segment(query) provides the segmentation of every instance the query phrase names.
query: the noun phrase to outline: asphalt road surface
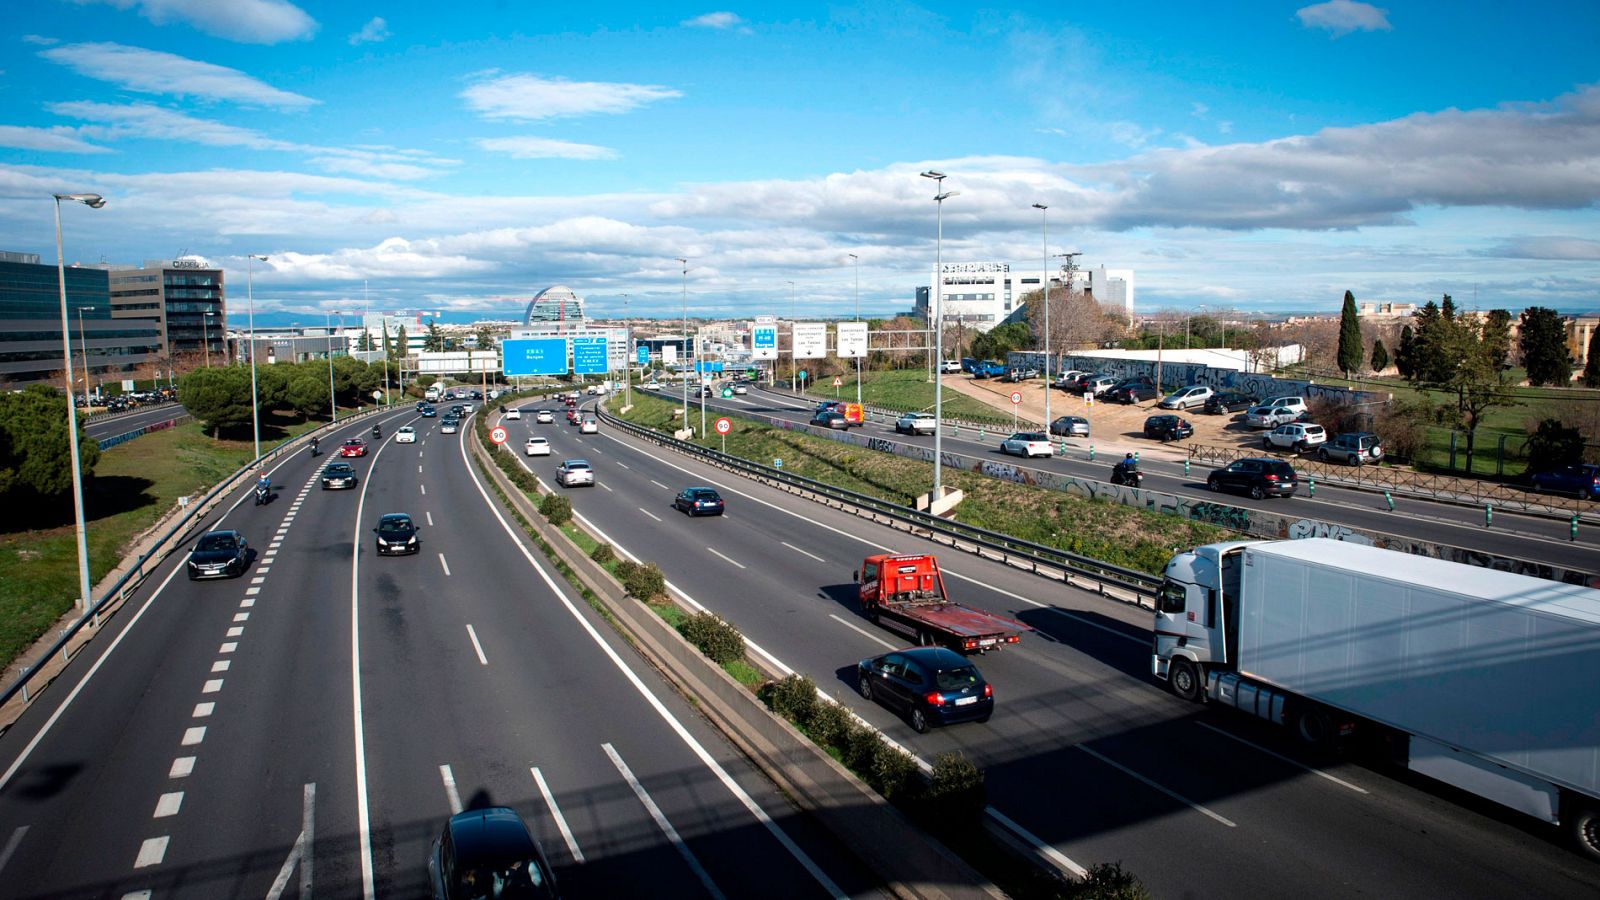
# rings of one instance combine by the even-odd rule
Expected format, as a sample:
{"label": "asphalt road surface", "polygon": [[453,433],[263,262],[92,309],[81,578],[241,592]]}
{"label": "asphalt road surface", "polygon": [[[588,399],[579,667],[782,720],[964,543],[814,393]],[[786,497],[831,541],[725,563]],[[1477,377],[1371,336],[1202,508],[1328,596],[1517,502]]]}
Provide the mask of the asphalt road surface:
{"label": "asphalt road surface", "polygon": [[133,431],[150,424],[168,420],[186,414],[186,410],[177,402],[169,402],[151,406],[141,407],[131,412],[90,422],[84,425],[85,434],[92,439],[100,440]]}

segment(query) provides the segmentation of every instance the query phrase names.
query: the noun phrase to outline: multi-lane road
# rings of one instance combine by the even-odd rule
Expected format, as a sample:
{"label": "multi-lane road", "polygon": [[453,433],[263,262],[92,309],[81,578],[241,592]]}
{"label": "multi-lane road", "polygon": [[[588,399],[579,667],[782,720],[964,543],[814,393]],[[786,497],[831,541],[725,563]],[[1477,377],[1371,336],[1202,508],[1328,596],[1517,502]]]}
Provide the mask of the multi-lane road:
{"label": "multi-lane road", "polygon": [[147,425],[169,420],[187,414],[180,404],[173,402],[167,402],[139,408],[126,413],[100,416],[85,423],[83,427],[88,437],[97,440],[102,440],[136,430]]}

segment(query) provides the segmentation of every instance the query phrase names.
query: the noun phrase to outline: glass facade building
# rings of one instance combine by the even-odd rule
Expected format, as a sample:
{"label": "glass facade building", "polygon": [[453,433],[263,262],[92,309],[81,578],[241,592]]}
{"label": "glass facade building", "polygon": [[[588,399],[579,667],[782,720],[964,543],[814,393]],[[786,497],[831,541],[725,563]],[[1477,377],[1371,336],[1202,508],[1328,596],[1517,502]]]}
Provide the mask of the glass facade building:
{"label": "glass facade building", "polygon": [[570,289],[564,286],[556,285],[544,289],[532,299],[526,311],[522,326],[537,328],[542,331],[558,333],[569,330],[583,330],[586,326],[582,300]]}
{"label": "glass facade building", "polygon": [[[66,364],[62,359],[60,303],[60,284],[56,265],[39,263],[38,254],[0,253],[0,381],[13,388],[35,383],[61,384]],[[134,368],[157,357],[161,348],[160,327],[154,324],[113,319],[108,272],[102,267],[70,266],[64,269],[75,393],[85,393],[83,366],[87,363],[90,388],[106,380],[129,377]]]}

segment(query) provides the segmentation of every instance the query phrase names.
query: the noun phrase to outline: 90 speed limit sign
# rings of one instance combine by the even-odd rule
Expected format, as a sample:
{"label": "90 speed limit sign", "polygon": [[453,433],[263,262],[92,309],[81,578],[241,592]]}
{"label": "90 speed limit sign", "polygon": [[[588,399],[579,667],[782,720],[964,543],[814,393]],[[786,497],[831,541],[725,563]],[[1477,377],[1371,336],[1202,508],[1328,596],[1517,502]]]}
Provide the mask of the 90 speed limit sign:
{"label": "90 speed limit sign", "polygon": [[731,421],[725,417],[716,419],[714,427],[717,433],[723,435],[730,433],[731,429]]}
{"label": "90 speed limit sign", "polygon": [[497,445],[503,444],[508,439],[508,431],[502,426],[495,426],[490,432],[490,437],[493,443]]}

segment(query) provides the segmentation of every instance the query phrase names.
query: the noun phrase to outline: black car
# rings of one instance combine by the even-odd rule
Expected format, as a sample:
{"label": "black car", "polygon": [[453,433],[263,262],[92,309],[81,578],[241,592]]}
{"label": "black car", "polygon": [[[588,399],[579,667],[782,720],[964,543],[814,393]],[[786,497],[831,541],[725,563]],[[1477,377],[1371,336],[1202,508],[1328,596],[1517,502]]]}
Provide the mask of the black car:
{"label": "black car", "polygon": [[1258,403],[1257,399],[1237,392],[1224,392],[1213,394],[1207,398],[1203,407],[1206,412],[1212,414],[1232,413],[1247,410]]}
{"label": "black car", "polygon": [[692,487],[680,492],[674,499],[675,508],[692,516],[709,515],[722,515],[724,511],[724,501],[716,490],[706,487]]}
{"label": "black car", "polygon": [[481,898],[558,898],[554,875],[545,853],[518,814],[507,806],[464,811],[450,818],[441,834],[432,844],[428,865],[433,900],[477,900]]}
{"label": "black car", "polygon": [[347,489],[356,487],[358,483],[357,475],[349,463],[338,461],[329,463],[324,469],[321,476],[321,486],[323,490],[336,489]]}
{"label": "black car", "polygon": [[243,574],[249,563],[250,551],[247,542],[241,534],[234,530],[219,530],[203,534],[189,556],[186,568],[190,581],[205,578],[233,578]]}
{"label": "black car", "polygon": [[1190,437],[1193,433],[1193,427],[1187,420],[1175,415],[1165,414],[1148,417],[1144,422],[1143,433],[1146,438],[1157,439],[1165,442]]}
{"label": "black car", "polygon": [[1102,399],[1108,401],[1129,404],[1154,399],[1160,394],[1153,384],[1137,382],[1126,384],[1121,384],[1114,386],[1102,395]]}
{"label": "black car", "polygon": [[994,704],[992,688],[966,658],[944,647],[915,647],[865,659],[858,663],[858,690],[863,698],[876,701],[905,715],[914,730],[922,734],[932,725],[970,721],[987,722],[992,714]]}
{"label": "black car", "polygon": [[809,424],[832,429],[847,430],[850,424],[843,413],[831,411],[818,411],[811,419]]}
{"label": "black car", "polygon": [[405,555],[418,553],[420,546],[417,538],[418,528],[409,515],[401,513],[383,514],[374,530],[376,537],[376,550],[379,555]]}
{"label": "black car", "polygon": [[1231,490],[1245,492],[1256,500],[1271,496],[1292,496],[1298,487],[1298,477],[1293,467],[1287,461],[1269,458],[1244,458],[1212,471],[1207,478],[1207,487],[1213,491]]}

